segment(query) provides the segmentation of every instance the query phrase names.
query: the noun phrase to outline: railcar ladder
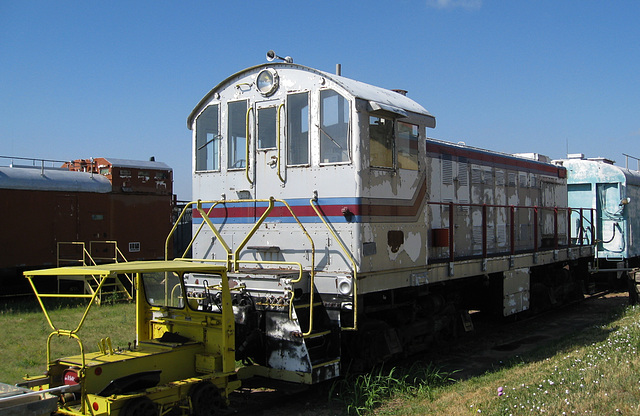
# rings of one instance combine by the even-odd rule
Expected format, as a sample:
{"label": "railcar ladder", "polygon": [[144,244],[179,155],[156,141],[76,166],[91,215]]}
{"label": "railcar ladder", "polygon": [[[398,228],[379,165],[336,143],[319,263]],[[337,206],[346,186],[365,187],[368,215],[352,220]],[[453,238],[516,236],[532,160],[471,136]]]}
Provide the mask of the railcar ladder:
{"label": "railcar ladder", "polygon": [[339,361],[341,353],[340,346],[340,333],[339,329],[332,326],[330,318],[319,294],[315,294],[316,301],[312,304],[304,297],[294,302],[297,319],[303,332],[307,327],[311,330],[301,333],[300,336],[304,341],[308,350],[313,370],[331,366]]}
{"label": "railcar ladder", "polygon": [[[88,251],[84,242],[57,242],[57,267],[73,265],[81,266],[96,265],[99,263],[111,262],[115,263],[128,261],[117,245],[117,241],[90,241]],[[133,282],[133,277],[128,275],[123,275],[122,279],[116,276],[103,283],[103,290],[99,292],[95,299],[96,304],[101,304],[107,295],[113,300],[124,300],[129,301],[133,300],[133,291],[135,288]],[[60,281],[82,281],[84,294],[95,295],[100,282],[96,276],[88,275],[86,276],[57,276],[57,282],[58,294],[61,291],[60,286]],[[112,255],[92,256],[91,253],[100,252],[107,253],[112,253]]]}

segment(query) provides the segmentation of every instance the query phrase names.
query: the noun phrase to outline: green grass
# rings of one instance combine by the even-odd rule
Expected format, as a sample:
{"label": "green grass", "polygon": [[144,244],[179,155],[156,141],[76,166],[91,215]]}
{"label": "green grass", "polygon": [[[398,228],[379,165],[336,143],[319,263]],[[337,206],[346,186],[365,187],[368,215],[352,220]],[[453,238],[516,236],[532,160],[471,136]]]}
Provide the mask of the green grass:
{"label": "green grass", "polygon": [[[349,414],[406,415],[517,415],[571,415],[576,414],[611,415],[640,415],[640,355],[640,306],[628,308],[611,317],[603,317],[602,322],[528,355],[519,357],[498,370],[465,381],[453,382],[451,376],[428,364],[416,363],[410,368],[377,369],[367,374],[350,376],[335,383],[331,391],[331,399]],[[0,382],[18,383],[25,374],[38,375],[46,370],[46,340],[51,330],[40,310],[33,305],[11,306],[0,306],[0,326],[3,330],[0,339]],[[87,351],[96,351],[98,341],[108,335],[112,338],[114,347],[125,346],[135,338],[134,322],[136,309],[132,303],[94,306],[85,325],[79,333]],[[85,308],[58,304],[51,307],[52,319],[65,329],[76,327]],[[56,336],[53,343],[53,358],[78,354],[79,350],[75,340]]]}
{"label": "green grass", "polygon": [[389,372],[378,371],[346,381],[347,386],[334,388],[333,397],[343,403],[348,414],[405,415],[502,415],[640,415],[640,358],[637,351],[640,346],[640,307],[636,306],[618,312],[613,317],[603,317],[603,322],[579,333],[571,334],[556,343],[535,351],[528,356],[518,357],[501,369],[463,381],[447,384],[448,376],[435,371],[431,377],[413,380],[397,374],[403,371],[395,368]]}
{"label": "green grass", "polygon": [[[43,374],[46,370],[46,348],[47,338],[53,330],[48,324],[42,311],[35,302],[25,302],[18,304],[4,305],[0,307],[0,327],[2,331],[0,338],[0,382],[12,384],[20,382],[25,375],[33,376]],[[113,347],[124,347],[135,340],[135,304],[114,304],[113,305],[93,306],[85,323],[78,334],[84,345],[86,352],[98,351],[98,340],[109,336],[112,340]],[[52,321],[59,329],[72,329],[76,328],[86,307],[79,305],[70,305],[57,302],[48,306]],[[55,336],[52,340],[52,359],[79,354],[80,350],[77,341],[66,336],[60,337]]]}

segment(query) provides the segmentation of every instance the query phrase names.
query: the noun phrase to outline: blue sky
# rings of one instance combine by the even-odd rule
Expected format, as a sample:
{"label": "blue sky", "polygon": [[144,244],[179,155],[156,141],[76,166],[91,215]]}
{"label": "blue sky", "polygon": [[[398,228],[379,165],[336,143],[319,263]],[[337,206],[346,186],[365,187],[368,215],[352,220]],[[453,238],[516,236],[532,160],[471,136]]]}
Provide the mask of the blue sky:
{"label": "blue sky", "polygon": [[281,56],[291,55],[297,63],[333,72],[339,62],[344,76],[387,88],[401,88],[436,116],[437,128],[428,132],[431,137],[509,153],[536,152],[559,158],[568,152],[607,157],[624,164],[622,152],[640,157],[640,5],[639,1],[477,0],[263,1],[24,1],[0,1],[0,155],[68,160],[77,158],[106,157],[147,160],[152,155],[174,168],[174,189],[180,199],[190,199],[191,149],[186,119],[197,102],[216,84],[234,72],[265,61],[266,50],[273,49]]}

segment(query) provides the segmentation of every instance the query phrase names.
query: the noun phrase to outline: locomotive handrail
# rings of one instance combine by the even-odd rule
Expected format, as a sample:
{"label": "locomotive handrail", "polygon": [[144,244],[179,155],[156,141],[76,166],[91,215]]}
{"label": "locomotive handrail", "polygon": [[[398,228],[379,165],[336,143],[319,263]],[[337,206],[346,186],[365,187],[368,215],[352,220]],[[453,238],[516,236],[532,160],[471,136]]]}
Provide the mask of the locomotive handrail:
{"label": "locomotive handrail", "polygon": [[285,183],[285,179],[281,176],[281,110],[286,104],[282,103],[278,106],[277,113],[277,174],[282,183]]}
{"label": "locomotive handrail", "polygon": [[[572,214],[576,209],[579,213],[580,226],[579,229],[579,234],[576,239],[582,243],[579,245],[583,245],[585,239],[593,244],[597,244],[597,240],[598,239],[594,238],[595,229],[593,217],[594,209],[587,208],[589,209],[591,215],[590,219],[585,218],[584,213],[585,208],[577,208],[579,209],[570,208]],[[585,235],[585,226],[582,224],[586,222],[588,226],[587,228],[590,232],[591,236],[591,240]]]}
{"label": "locomotive handrail", "polygon": [[[566,242],[561,245],[568,248],[572,247],[571,220],[572,212],[577,210],[579,214],[579,237],[577,241],[577,246],[594,245],[593,237],[591,242],[584,235],[585,230],[590,230],[592,237],[595,233],[593,220],[594,208],[582,208],[576,209],[569,207],[556,207],[524,206],[488,204],[441,202],[428,201],[427,205],[449,206],[449,238],[448,245],[450,262],[455,261],[454,238],[455,220],[454,207],[481,208],[482,224],[482,250],[481,259],[489,256],[488,249],[487,222],[487,208],[509,209],[509,251],[512,256],[516,253],[515,241],[516,243],[515,232],[516,225],[515,216],[516,210],[533,210],[533,253],[540,252],[539,241],[539,216],[544,211],[550,211],[553,218],[553,249],[557,250],[561,246],[560,239],[561,232],[559,215],[561,211],[566,213]],[[591,212],[591,222],[586,218],[584,214],[585,209]],[[585,228],[585,220],[590,227]]]}
{"label": "locomotive handrail", "polygon": [[[175,222],[165,241],[165,260],[168,260],[168,249],[171,239],[175,232],[183,217],[186,213],[191,205],[197,204],[197,201],[186,203],[178,218]],[[184,251],[181,258],[184,258],[185,254],[189,251],[193,243],[203,227],[205,223],[201,223],[201,224]],[[208,209],[207,215],[211,214],[209,213],[222,201],[217,201]]]}
{"label": "locomotive handrail", "polygon": [[259,219],[254,224],[243,240],[242,240],[233,253],[233,270],[238,271],[238,260],[240,252],[243,249],[271,212],[274,206],[274,198],[270,197],[268,200],[268,204],[267,208],[263,213]]}
{"label": "locomotive handrail", "polygon": [[[166,240],[165,249],[165,259],[168,259],[168,244],[181,218],[189,207],[196,205],[196,209],[202,217],[204,222],[200,226],[185,251],[187,252],[197,237],[205,222],[219,241],[227,254],[227,260],[215,259],[202,261],[222,262],[226,263],[227,269],[231,271],[239,271],[239,263],[264,264],[296,264],[300,265],[300,273],[298,279],[290,281],[293,284],[300,282],[303,276],[301,264],[292,262],[280,262],[240,260],[240,253],[262,224],[267,219],[275,205],[276,202],[284,205],[299,226],[310,243],[311,249],[310,288],[310,319],[309,330],[302,335],[310,335],[313,330],[313,304],[315,289],[315,245],[310,235],[290,206],[285,200],[281,200],[271,197],[268,199],[250,199],[236,200],[204,201],[200,200],[189,202],[184,208]],[[263,203],[267,201],[268,205],[258,220],[233,252],[231,250],[209,217],[209,215],[215,206],[219,204],[227,204],[248,203],[246,202],[259,203]],[[206,212],[202,207],[202,203],[209,203],[214,204]],[[294,298],[292,295],[289,301],[291,310]]]}
{"label": "locomotive handrail", "polygon": [[[196,209],[201,215],[204,221],[205,221],[216,237],[220,242],[224,249],[227,254],[227,270],[233,270],[231,266],[232,256],[229,246],[227,245],[225,241],[219,233],[217,229],[213,224],[207,214],[205,214],[202,208],[202,201],[198,200],[196,204]],[[193,241],[196,239],[194,238],[191,240]],[[210,208],[209,212],[212,210]]]}
{"label": "locomotive handrail", "polygon": [[[249,120],[250,114],[253,110],[253,107],[249,107],[247,110],[245,123],[246,127],[246,138],[245,143],[246,141],[245,175],[249,183],[253,186],[253,182],[250,177],[249,173],[250,157],[250,129]],[[254,118],[255,121],[255,115]]]}
{"label": "locomotive handrail", "polygon": [[310,204],[320,219],[331,234],[341,247],[344,253],[353,265],[353,275],[352,279],[353,287],[353,307],[354,319],[352,327],[343,327],[342,330],[351,330],[356,331],[358,322],[357,317],[358,310],[357,291],[357,265],[351,253],[349,252],[325,219],[323,214],[319,210],[317,204],[317,194],[312,198],[310,200]]}

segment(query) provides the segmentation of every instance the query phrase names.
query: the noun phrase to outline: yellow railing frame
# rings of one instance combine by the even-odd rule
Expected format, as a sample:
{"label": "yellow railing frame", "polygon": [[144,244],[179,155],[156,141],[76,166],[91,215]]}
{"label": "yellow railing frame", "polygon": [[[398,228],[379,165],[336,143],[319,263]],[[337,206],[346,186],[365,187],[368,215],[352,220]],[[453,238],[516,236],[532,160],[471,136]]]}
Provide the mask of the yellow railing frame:
{"label": "yellow railing frame", "polygon": [[[95,240],[89,242],[89,250],[91,253],[94,244],[113,244],[114,252],[114,257],[96,258],[99,260],[113,260],[113,262],[118,263],[118,259],[121,258],[124,262],[128,262],[128,260],[121,251],[118,246],[117,241],[113,240],[107,240],[103,241]],[[124,274],[127,280],[132,286],[132,291],[135,291],[135,287],[133,277],[127,274]],[[128,291],[123,285],[122,288],[125,292],[128,298],[129,299],[133,299],[133,294]],[[90,256],[92,263],[96,265],[95,259]]]}
{"label": "yellow railing frame", "polygon": [[[165,260],[169,260],[169,256],[168,249],[170,241],[177,228],[186,212],[188,208],[197,203],[197,201],[193,201],[185,205],[178,218],[175,222],[165,241]],[[186,253],[189,251],[194,242],[196,238],[199,234],[205,223],[205,222],[200,224],[198,229],[187,246],[181,257],[181,258],[185,258]],[[218,201],[212,205],[207,212],[207,217],[213,209],[222,201]]]}
{"label": "yellow railing frame", "polygon": [[[57,242],[57,267],[61,266],[60,262],[74,262],[79,263],[83,266],[87,265],[86,259],[88,258],[90,260],[91,264],[95,265],[96,263],[89,253],[86,248],[86,244],[83,242],[74,241],[72,242]],[[82,255],[82,259],[65,259],[60,257],[60,247],[63,245],[77,245],[81,246]]]}
{"label": "yellow railing frame", "polygon": [[315,196],[310,199],[310,204],[327,229],[338,243],[346,256],[352,264],[353,272],[352,281],[353,279],[353,305],[354,323],[353,327],[343,327],[342,330],[350,330],[357,331],[358,320],[357,279],[357,265],[354,258],[344,245],[342,241],[338,236],[319,210],[319,206],[317,204],[317,197]]}
{"label": "yellow railing frame", "polygon": [[[262,261],[240,260],[240,252],[254,235],[262,224],[268,217],[276,203],[281,203],[286,207],[310,243],[311,249],[310,290],[310,303],[309,330],[302,335],[310,335],[313,330],[313,305],[315,289],[315,245],[310,235],[290,206],[285,200],[281,200],[271,197],[267,199],[226,200],[216,201],[203,201],[201,200],[189,202],[184,208],[166,240],[165,253],[165,259],[168,259],[168,244],[177,227],[177,225],[187,209],[194,205],[202,217],[203,221],[188,246],[186,253],[195,240],[205,222],[219,241],[228,256],[226,260],[217,259],[205,260],[197,260],[222,263],[226,264],[227,270],[235,272],[240,270],[239,264],[244,263],[248,264],[295,265],[299,267],[299,275],[297,279],[291,281],[292,284],[300,282],[303,276],[303,267],[300,263],[294,262]],[[217,229],[208,216],[214,207],[220,204],[247,203],[263,203],[265,202],[269,203],[265,211],[233,252],[231,250]],[[293,293],[290,294],[289,305],[290,317],[292,316],[293,300]],[[213,204],[206,213],[202,206],[203,203],[209,203]],[[180,260],[193,260],[191,259],[181,258]]]}
{"label": "yellow railing frame", "polygon": [[[82,365],[81,372],[85,367],[85,361],[84,346],[81,339],[77,335],[84,323],[91,308],[92,307],[106,280],[110,275],[100,275],[100,281],[97,289],[91,295],[79,294],[52,294],[40,293],[36,287],[32,276],[26,276],[36,296],[36,298],[42,310],[49,325],[54,330],[50,334],[47,341],[47,363],[51,363],[51,351],[50,347],[52,336],[65,336],[76,339],[79,345],[82,358]],[[76,328],[71,330],[66,330],[58,328],[54,324],[48,311],[43,302],[43,298],[89,298],[90,300]]]}

